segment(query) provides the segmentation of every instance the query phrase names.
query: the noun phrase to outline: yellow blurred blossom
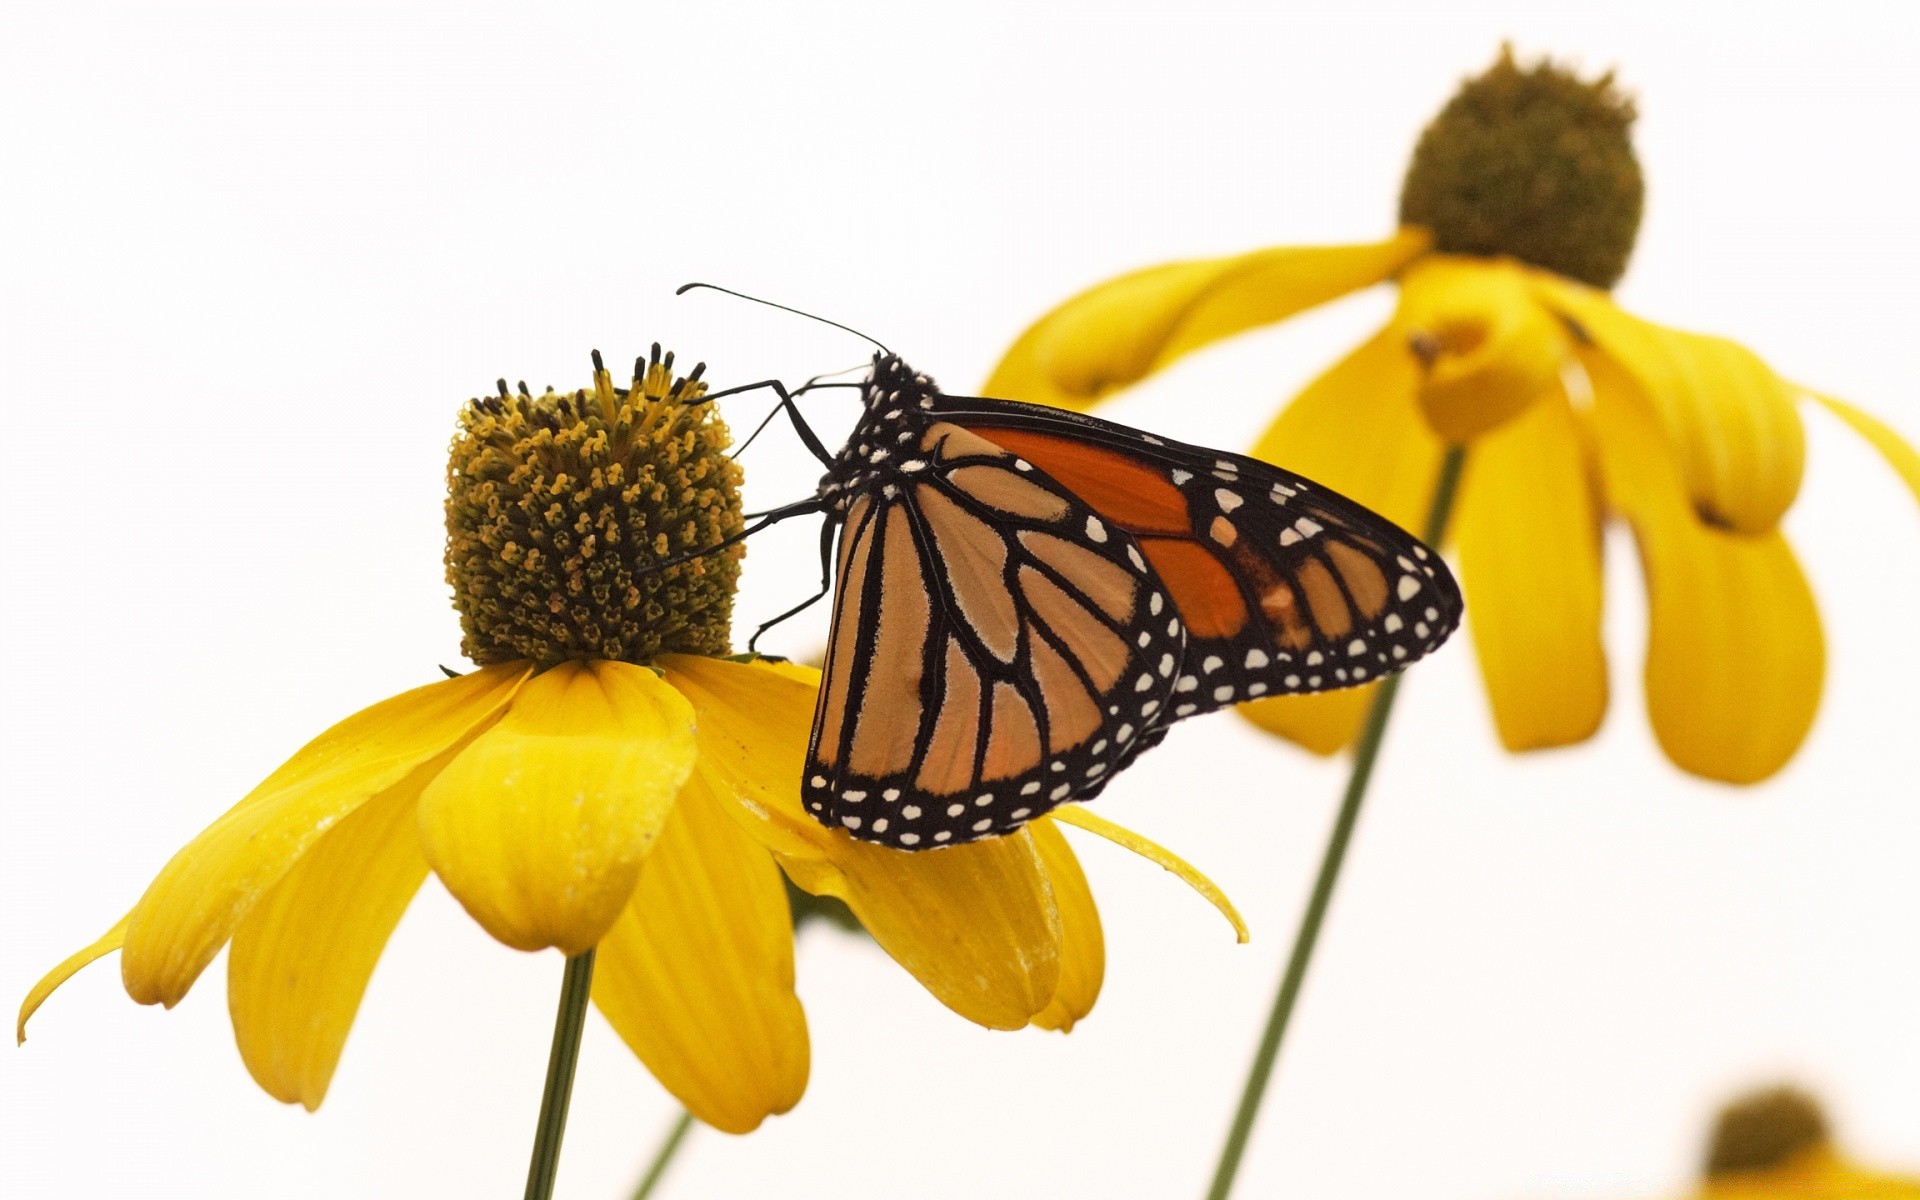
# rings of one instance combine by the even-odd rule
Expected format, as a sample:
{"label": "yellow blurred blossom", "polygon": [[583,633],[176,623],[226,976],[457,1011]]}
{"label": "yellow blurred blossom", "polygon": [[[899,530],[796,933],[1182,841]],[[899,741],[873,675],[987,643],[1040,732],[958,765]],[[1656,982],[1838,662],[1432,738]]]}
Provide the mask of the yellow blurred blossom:
{"label": "yellow blurred blossom", "polygon": [[[1399,306],[1388,325],[1305,388],[1274,420],[1254,450],[1419,530],[1449,446],[1469,449],[1450,530],[1482,672],[1502,743],[1513,752],[1578,743],[1597,731],[1609,699],[1601,632],[1603,524],[1622,518],[1637,538],[1651,612],[1644,678],[1652,726],[1666,755],[1686,772],[1746,784],[1777,772],[1801,745],[1818,707],[1824,671],[1824,640],[1812,594],[1779,524],[1799,490],[1805,453],[1799,403],[1811,397],[1863,435],[1920,495],[1920,457],[1886,425],[1842,402],[1793,385],[1736,342],[1650,323],[1616,305],[1608,293],[1624,269],[1642,211],[1642,178],[1627,135],[1635,110],[1607,77],[1589,83],[1547,62],[1523,67],[1507,54],[1464,86],[1422,135],[1403,189],[1400,232],[1374,244],[1279,248],[1138,270],[1087,290],[1041,318],[1017,340],[984,388],[986,394],[1083,409],[1199,348],[1385,280],[1398,284]],[[1351,743],[1373,686],[1330,694],[1257,700],[1241,710],[1261,726],[1324,754]]]}

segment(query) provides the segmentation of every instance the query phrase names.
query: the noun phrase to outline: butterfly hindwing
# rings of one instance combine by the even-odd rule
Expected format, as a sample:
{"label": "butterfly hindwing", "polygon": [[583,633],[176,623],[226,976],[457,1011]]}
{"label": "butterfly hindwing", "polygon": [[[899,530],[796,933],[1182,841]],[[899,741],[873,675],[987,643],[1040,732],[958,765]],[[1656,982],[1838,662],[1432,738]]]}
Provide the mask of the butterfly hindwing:
{"label": "butterfly hindwing", "polygon": [[1033,463],[1134,539],[1167,585],[1188,630],[1187,649],[1166,721],[1265,696],[1355,686],[1393,673],[1435,649],[1458,625],[1463,603],[1450,571],[1425,545],[1376,513],[1285,470],[1247,457],[1185,445],[1080,414],[1013,402],[940,396],[936,413]]}
{"label": "butterfly hindwing", "polygon": [[926,418],[903,427],[914,435],[892,451],[885,482],[862,487],[845,509],[831,636],[802,795],[809,812],[862,838],[912,849],[956,844],[1009,831],[1059,804],[1092,797],[1134,755],[1161,736],[1160,722],[1179,682],[1187,634],[1167,585],[1135,539],[1025,458],[953,424]]}

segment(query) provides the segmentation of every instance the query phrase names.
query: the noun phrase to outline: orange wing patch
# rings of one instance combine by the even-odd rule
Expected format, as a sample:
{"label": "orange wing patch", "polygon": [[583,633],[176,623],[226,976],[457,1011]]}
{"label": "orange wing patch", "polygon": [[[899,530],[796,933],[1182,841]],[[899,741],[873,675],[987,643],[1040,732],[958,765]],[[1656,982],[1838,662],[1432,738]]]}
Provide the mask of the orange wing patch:
{"label": "orange wing patch", "polygon": [[[872,554],[875,527],[871,517],[872,502],[863,495],[850,506],[838,567],[838,589],[835,600],[836,624],[846,622],[848,628],[858,628],[858,615],[863,601]],[[848,643],[830,643],[822,693],[817,708],[813,740],[819,762],[830,769],[838,765],[845,716],[850,708],[850,680],[858,649],[849,638]]]}
{"label": "orange wing patch", "polygon": [[980,677],[956,641],[949,637],[946,647],[943,693],[932,735],[915,777],[915,787],[936,795],[951,795],[970,787],[978,744],[982,693]]}
{"label": "orange wing patch", "polygon": [[915,496],[939,554],[941,562],[963,616],[989,651],[1002,662],[1012,662],[1016,654],[1019,640],[1019,618],[1004,578],[1009,551],[1003,538],[993,528],[929,485],[915,487]]}
{"label": "orange wing patch", "polygon": [[858,774],[879,777],[906,771],[912,765],[921,717],[922,662],[930,621],[929,599],[924,584],[912,586],[922,579],[919,553],[914,543],[910,518],[904,506],[894,505],[885,514],[878,551],[889,586],[882,594],[872,657],[889,665],[887,670],[869,675],[849,748],[848,766]]}
{"label": "orange wing patch", "polygon": [[1160,470],[1106,448],[1022,429],[994,428],[987,433],[992,443],[1023,457],[1053,478],[1102,516],[1134,533],[1191,536],[1192,528],[1186,499]]}
{"label": "orange wing patch", "polygon": [[1191,636],[1203,638],[1233,638],[1246,626],[1249,615],[1233,576],[1212,552],[1194,541],[1159,538],[1142,538],[1140,546],[1168,588]]}

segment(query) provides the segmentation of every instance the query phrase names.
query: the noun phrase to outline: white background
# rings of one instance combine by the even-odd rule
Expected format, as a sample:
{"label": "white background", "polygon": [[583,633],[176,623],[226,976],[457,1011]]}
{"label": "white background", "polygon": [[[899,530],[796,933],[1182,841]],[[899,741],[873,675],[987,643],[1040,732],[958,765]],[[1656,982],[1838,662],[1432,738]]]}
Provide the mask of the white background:
{"label": "white background", "polygon": [[[710,278],[866,327],[958,392],[974,388],[1024,323],[1079,286],[1155,260],[1386,235],[1406,154],[1431,111],[1505,39],[1620,74],[1641,99],[1649,216],[1620,299],[1649,318],[1739,337],[1792,377],[1833,389],[1920,436],[1912,281],[1920,275],[1913,5],[1455,3],[942,5],[551,7],[17,5],[0,15],[0,404],[5,404],[0,1002],[111,923],[173,851],[313,733],[365,704],[430,679],[459,652],[440,567],[442,458],[458,404],[498,376],[578,387],[593,346],[618,363],[662,338],[723,384],[857,364],[866,348],[841,333],[712,295],[673,299],[675,284]],[[1829,621],[1829,692],[1810,743],[1780,778],[1748,791],[1697,783],[1664,764],[1647,731],[1637,678],[1645,615],[1630,544],[1609,542],[1608,632],[1617,698],[1602,735],[1583,748],[1515,760],[1498,752],[1464,637],[1414,674],[1244,1177],[1243,1196],[1649,1199],[1686,1190],[1714,1107],[1741,1087],[1792,1077],[1819,1090],[1857,1157],[1920,1174],[1920,817],[1914,780],[1920,514],[1886,469],[1824,414],[1811,413],[1807,488],[1788,521]],[[1112,963],[1099,1010],[1072,1036],[985,1033],[946,1013],[868,943],[816,929],[799,946],[816,1066],[802,1107],[744,1140],[698,1131],[664,1194],[694,1197],[1194,1196],[1204,1187],[1344,773],[1220,716],[1186,724],[1107,792],[1100,809],[1179,848],[1235,896],[1256,932],[1248,947],[1171,878],[1101,842],[1080,843],[1105,915]],[[173,1013],[131,1005],[110,960],[82,974],[41,1012],[27,1047],[0,1050],[0,1192],[8,1196],[514,1196],[521,1188],[561,961],[498,947],[431,883],[389,946],[322,1112],[284,1108],[251,1085],[231,1044],[218,964]],[[1391,298],[1380,289],[1201,355],[1113,408],[1113,416],[1194,440],[1245,446],[1284,396],[1383,319]],[[623,1197],[674,1108],[596,1016],[589,1028],[560,1183],[569,1198]],[[810,587],[811,529],[754,543],[742,616],[776,612]],[[804,495],[817,470],[789,437],[750,454],[751,502]],[[799,622],[770,647],[805,655],[823,631]]]}

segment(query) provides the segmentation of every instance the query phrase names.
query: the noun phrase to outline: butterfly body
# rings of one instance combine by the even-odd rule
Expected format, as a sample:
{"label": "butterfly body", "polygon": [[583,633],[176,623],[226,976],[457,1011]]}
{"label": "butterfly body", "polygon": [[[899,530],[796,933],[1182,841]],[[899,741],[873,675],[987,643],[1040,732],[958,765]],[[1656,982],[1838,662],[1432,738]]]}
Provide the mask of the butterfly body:
{"label": "butterfly body", "polygon": [[1392,673],[1435,648],[1458,624],[1459,590],[1436,555],[1383,518],[1287,472],[1253,459],[1187,445],[1080,414],[1008,401],[947,396],[893,355],[884,354],[862,386],[863,415],[821,482],[818,497],[839,529],[833,624],[801,796],[812,815],[857,837],[906,849],[936,848],[1009,832],[1059,804],[1091,798],[1178,719],[1262,696],[1349,686]]}

